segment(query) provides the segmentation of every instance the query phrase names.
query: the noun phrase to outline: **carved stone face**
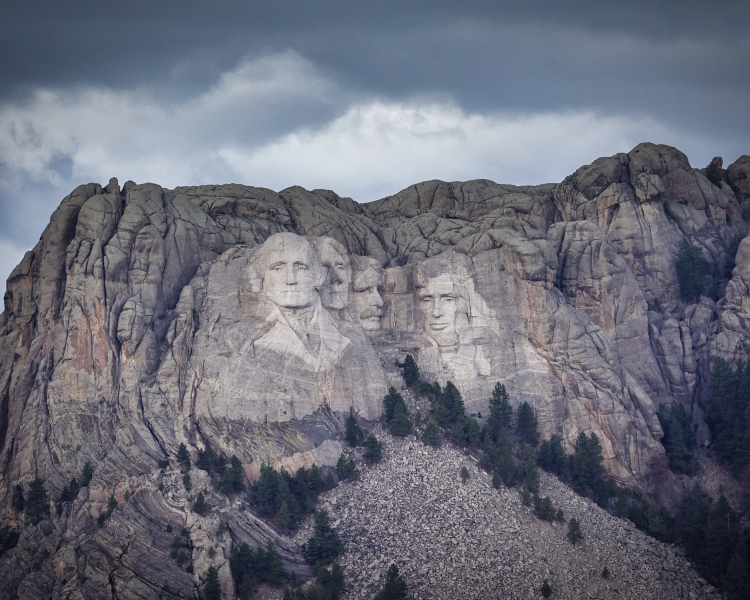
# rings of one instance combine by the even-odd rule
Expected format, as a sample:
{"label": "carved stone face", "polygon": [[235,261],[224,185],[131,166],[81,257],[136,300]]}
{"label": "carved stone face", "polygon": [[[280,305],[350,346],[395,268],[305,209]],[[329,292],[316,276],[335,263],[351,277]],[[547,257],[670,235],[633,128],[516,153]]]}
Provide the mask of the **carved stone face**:
{"label": "carved stone face", "polygon": [[308,242],[299,236],[279,234],[268,239],[262,249],[264,254],[263,291],[272,302],[281,307],[295,309],[312,306],[318,298],[319,268],[316,258]]}
{"label": "carved stone face", "polygon": [[349,290],[350,276],[347,270],[345,257],[340,254],[331,244],[322,244],[318,249],[318,256],[322,265],[327,272],[326,280],[321,290],[321,300],[324,307],[331,309],[340,310],[346,308],[349,302]]}
{"label": "carved stone face", "polygon": [[379,269],[368,267],[361,271],[355,271],[353,277],[353,296],[356,313],[362,328],[369,331],[375,331],[380,329],[380,318],[382,315],[383,300],[379,292],[382,281],[382,275]]}
{"label": "carved stone face", "polygon": [[455,326],[459,295],[456,291],[452,277],[448,274],[443,274],[435,278],[427,280],[426,285],[418,289],[417,294],[419,305],[424,317],[426,333],[440,346],[450,346],[458,343],[458,337]]}

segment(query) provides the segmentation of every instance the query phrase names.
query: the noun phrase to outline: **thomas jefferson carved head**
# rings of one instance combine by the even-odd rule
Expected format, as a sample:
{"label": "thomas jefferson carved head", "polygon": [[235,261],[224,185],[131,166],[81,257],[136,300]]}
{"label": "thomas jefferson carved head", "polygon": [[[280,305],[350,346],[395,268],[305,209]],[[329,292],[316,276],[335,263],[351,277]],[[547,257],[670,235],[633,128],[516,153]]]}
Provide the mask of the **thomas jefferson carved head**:
{"label": "thomas jefferson carved head", "polygon": [[319,260],[308,241],[294,233],[278,233],[270,237],[263,243],[255,254],[254,261],[262,281],[262,290],[268,299],[280,307],[294,309],[310,307],[318,300],[323,272]]}
{"label": "thomas jefferson carved head", "polygon": [[380,293],[380,288],[382,281],[382,268],[377,260],[370,257],[360,256],[351,256],[352,274],[352,285],[354,310],[362,328],[369,331],[375,331],[380,329],[380,318],[383,312],[382,308],[384,303]]}
{"label": "thomas jefferson carved head", "polygon": [[316,253],[325,273],[324,282],[320,291],[322,305],[327,309],[340,310],[346,308],[349,302],[349,284],[351,280],[351,270],[348,254],[344,246],[332,238],[326,236],[312,239],[311,244]]}

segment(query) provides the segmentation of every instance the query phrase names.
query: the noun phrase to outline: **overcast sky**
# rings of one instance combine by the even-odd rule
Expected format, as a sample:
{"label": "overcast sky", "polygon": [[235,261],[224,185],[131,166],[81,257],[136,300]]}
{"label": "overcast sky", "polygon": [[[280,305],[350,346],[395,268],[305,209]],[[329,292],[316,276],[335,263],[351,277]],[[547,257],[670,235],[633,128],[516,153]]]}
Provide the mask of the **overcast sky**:
{"label": "overcast sky", "polygon": [[1,3],[0,12],[0,282],[36,242],[58,202],[79,183],[118,181],[155,182],[165,186],[235,182],[279,190],[292,185],[330,189],[364,203],[391,194],[421,180],[487,178],[501,183],[534,184],[559,181],[578,167],[646,141],[676,145],[699,168],[718,155],[728,164],[750,151],[750,2],[690,1],[569,2],[436,0],[393,1],[127,0],[30,1]]}

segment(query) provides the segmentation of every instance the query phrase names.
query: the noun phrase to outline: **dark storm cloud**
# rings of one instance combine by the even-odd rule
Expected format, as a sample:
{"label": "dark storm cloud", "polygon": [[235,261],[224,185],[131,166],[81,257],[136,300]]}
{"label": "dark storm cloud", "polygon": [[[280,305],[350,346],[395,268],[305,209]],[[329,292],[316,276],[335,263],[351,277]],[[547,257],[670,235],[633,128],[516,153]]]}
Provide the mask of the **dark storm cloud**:
{"label": "dark storm cloud", "polygon": [[332,188],[361,200],[371,200],[424,178],[461,179],[487,177],[511,184],[559,180],[578,166],[646,140],[677,145],[699,167],[721,153],[729,163],[750,148],[750,2],[539,2],[415,1],[409,2],[160,0],[45,2],[33,1],[0,5],[0,279],[4,277],[40,233],[56,203],[77,184],[93,180],[105,183],[111,175],[171,185],[235,181],[279,189],[291,184]]}
{"label": "dark storm cloud", "polygon": [[0,93],[7,98],[38,85],[100,84],[117,89],[143,85],[168,98],[199,92],[246,56],[292,49],[347,85],[352,92],[405,98],[417,94],[447,94],[469,110],[594,108],[608,112],[647,112],[699,131],[718,130],[731,136],[750,131],[750,3],[744,2],[480,2],[376,2],[322,1],[232,2],[148,1],[106,2],[99,1],[6,3],[0,15]]}

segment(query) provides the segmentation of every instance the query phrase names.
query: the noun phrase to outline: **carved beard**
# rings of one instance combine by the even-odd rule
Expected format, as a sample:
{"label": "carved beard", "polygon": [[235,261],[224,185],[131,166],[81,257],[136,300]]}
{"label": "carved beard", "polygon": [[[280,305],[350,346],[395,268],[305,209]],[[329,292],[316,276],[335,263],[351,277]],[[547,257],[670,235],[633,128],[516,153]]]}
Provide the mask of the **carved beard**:
{"label": "carved beard", "polygon": [[454,346],[458,344],[459,338],[457,334],[454,329],[449,331],[430,331],[428,335],[434,340],[436,344],[440,347]]}

